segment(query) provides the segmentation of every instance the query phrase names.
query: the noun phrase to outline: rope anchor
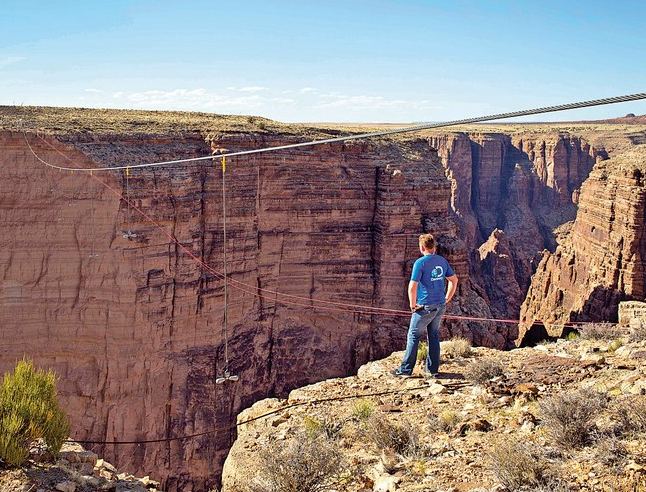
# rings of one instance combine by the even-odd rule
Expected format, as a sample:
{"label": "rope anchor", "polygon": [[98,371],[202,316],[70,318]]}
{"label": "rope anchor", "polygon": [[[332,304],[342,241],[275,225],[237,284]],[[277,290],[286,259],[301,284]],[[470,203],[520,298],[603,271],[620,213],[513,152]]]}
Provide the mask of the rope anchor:
{"label": "rope anchor", "polygon": [[235,382],[239,380],[239,376],[230,374],[228,368],[226,371],[225,369],[223,376],[221,377],[216,378],[216,384],[222,384],[226,382],[227,381],[231,381]]}

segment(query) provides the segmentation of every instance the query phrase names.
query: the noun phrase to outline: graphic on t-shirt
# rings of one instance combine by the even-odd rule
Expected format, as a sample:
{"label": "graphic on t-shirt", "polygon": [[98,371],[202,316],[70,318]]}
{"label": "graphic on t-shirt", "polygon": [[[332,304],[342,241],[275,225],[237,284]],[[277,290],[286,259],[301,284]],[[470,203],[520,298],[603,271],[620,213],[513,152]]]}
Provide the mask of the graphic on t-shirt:
{"label": "graphic on t-shirt", "polygon": [[439,265],[434,267],[431,271],[431,273],[432,281],[441,280],[443,277],[444,272],[441,266],[440,267]]}

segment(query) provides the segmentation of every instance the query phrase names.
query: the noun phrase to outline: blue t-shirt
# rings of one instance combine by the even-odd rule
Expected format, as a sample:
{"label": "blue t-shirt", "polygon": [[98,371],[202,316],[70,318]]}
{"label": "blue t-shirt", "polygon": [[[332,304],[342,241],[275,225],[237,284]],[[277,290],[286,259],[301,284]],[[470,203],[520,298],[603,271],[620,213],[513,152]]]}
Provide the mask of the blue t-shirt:
{"label": "blue t-shirt", "polygon": [[417,291],[417,305],[432,305],[445,303],[445,278],[453,276],[454,272],[446,259],[440,255],[434,254],[428,254],[416,260],[413,266],[411,280],[418,282]]}

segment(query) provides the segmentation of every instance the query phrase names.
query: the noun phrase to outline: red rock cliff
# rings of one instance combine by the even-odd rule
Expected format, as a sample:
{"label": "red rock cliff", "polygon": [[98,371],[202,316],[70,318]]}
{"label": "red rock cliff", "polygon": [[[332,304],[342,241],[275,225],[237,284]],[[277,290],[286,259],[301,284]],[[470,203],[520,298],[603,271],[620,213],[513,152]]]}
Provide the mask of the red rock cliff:
{"label": "red rock cliff", "polygon": [[[406,310],[405,290],[411,262],[418,256],[417,233],[431,229],[462,280],[453,312],[489,316],[488,307],[469,282],[467,249],[449,212],[450,184],[445,178],[437,155],[424,141],[337,144],[230,159],[227,166],[228,268],[232,280],[252,287],[230,288],[228,310],[229,349],[232,373],[241,377],[239,384],[215,385],[215,378],[223,373],[223,281],[202,268],[147,219],[129,208],[101,182],[125,194],[143,211],[205,263],[222,272],[223,230],[220,165],[194,164],[131,171],[129,178],[122,172],[85,174],[54,171],[43,166],[30,152],[21,133],[0,132],[0,221],[3,232],[0,250],[0,329],[3,371],[24,353],[61,374],[60,391],[73,421],[73,436],[79,440],[132,441],[206,433],[199,438],[135,445],[100,445],[93,448],[122,468],[162,479],[167,490],[212,488],[236,432],[229,430],[237,412],[259,399],[282,394],[300,385],[352,373],[367,360],[382,357],[403,346],[408,318],[376,316],[311,308],[307,300],[285,305],[274,291],[310,298]],[[295,142],[295,137],[238,133],[130,136],[77,133],[57,138],[28,135],[36,153],[47,162],[83,167],[120,165],[206,155],[214,149],[242,150]],[[468,333],[480,343],[503,346],[516,335],[504,327],[471,333],[472,325],[447,323],[443,333]],[[130,227],[138,236],[129,240],[122,236]],[[259,298],[255,288],[269,289]]]}
{"label": "red rock cliff", "polygon": [[[618,302],[624,300],[643,300],[646,296],[644,279],[646,255],[646,226],[645,222],[646,192],[643,181],[646,174],[646,146],[641,145],[609,160],[598,163],[581,188],[578,213],[570,234],[553,253],[546,252],[539,265],[522,308],[521,342],[530,342],[545,336],[561,336],[565,330],[558,323],[570,321],[617,321]],[[536,320],[547,324],[546,328],[537,325],[531,328]]]}

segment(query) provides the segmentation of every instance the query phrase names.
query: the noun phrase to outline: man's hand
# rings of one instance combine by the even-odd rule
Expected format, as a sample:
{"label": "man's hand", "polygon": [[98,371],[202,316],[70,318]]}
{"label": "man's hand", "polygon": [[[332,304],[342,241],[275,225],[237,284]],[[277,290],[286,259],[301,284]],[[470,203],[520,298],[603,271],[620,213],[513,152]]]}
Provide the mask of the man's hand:
{"label": "man's hand", "polygon": [[414,312],[418,310],[423,308],[423,306],[421,305],[416,304],[413,306],[411,306],[411,312]]}

